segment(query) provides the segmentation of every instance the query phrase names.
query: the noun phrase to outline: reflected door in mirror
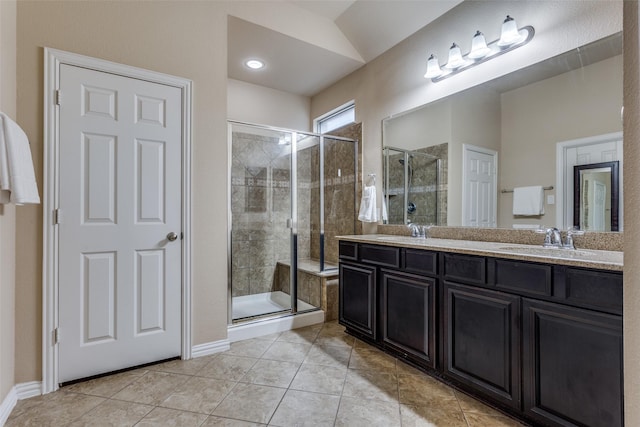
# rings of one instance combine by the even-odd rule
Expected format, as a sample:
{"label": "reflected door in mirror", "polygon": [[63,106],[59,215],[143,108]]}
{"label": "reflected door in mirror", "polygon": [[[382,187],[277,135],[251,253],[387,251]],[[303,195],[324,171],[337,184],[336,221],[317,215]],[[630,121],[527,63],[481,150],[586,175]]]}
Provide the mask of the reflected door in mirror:
{"label": "reflected door in mirror", "polygon": [[618,231],[619,227],[618,221],[619,199],[619,161],[605,162],[574,166],[574,227],[587,231]]}

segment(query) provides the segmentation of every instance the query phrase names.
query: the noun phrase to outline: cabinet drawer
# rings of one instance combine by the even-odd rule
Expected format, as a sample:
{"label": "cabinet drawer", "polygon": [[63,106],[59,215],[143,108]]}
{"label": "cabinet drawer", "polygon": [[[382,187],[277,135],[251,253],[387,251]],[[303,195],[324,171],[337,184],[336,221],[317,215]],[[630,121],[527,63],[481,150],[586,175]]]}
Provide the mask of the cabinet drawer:
{"label": "cabinet drawer", "polygon": [[540,296],[551,296],[552,292],[552,267],[548,265],[536,264],[532,264],[520,261],[516,261],[495,259],[495,276],[496,280],[495,285],[499,289]]}
{"label": "cabinet drawer", "polygon": [[362,244],[359,248],[358,256],[360,261],[367,263],[381,266],[399,268],[400,266],[400,249],[395,247]]}
{"label": "cabinet drawer", "polygon": [[342,259],[357,261],[358,257],[358,250],[357,252],[358,247],[357,243],[352,242],[340,241],[339,244],[339,257]]}
{"label": "cabinet drawer", "polygon": [[433,275],[437,274],[437,253],[428,251],[411,249],[404,249],[404,271],[420,274]]}
{"label": "cabinet drawer", "polygon": [[622,314],[623,294],[623,275],[619,273],[615,273],[593,270],[585,270],[577,268],[567,267],[559,270],[559,274],[556,275],[558,284],[558,289],[555,294],[567,303],[578,306],[603,310],[615,314]]}
{"label": "cabinet drawer", "polygon": [[445,279],[471,284],[485,285],[487,282],[487,276],[486,259],[483,257],[446,253],[442,253],[442,272]]}

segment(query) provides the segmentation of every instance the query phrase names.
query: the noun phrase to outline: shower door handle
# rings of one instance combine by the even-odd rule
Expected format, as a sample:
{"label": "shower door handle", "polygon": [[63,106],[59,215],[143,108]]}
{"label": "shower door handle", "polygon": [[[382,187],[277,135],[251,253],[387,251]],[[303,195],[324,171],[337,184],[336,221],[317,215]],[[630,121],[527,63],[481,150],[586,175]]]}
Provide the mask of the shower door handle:
{"label": "shower door handle", "polygon": [[286,223],[286,227],[290,229],[294,228],[293,227],[293,219],[291,218],[287,218]]}

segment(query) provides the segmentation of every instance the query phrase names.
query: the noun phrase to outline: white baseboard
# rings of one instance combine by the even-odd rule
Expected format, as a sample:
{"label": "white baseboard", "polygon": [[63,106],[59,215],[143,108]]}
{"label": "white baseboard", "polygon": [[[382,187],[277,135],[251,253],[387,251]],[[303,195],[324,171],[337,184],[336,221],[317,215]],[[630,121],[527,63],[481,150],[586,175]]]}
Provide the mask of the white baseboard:
{"label": "white baseboard", "polygon": [[192,346],[191,357],[196,358],[206,356],[225,351],[230,349],[230,344],[229,340],[222,340],[218,341],[205,343]]}
{"label": "white baseboard", "polygon": [[31,382],[17,384],[12,388],[4,399],[0,404],[0,426],[3,426],[6,422],[17,403],[17,401],[28,398],[38,396],[42,394],[42,382],[38,381],[33,381]]}
{"label": "white baseboard", "polygon": [[15,385],[9,392],[0,405],[0,426],[4,426],[4,425],[9,417],[18,400]]}
{"label": "white baseboard", "polygon": [[290,316],[264,320],[229,326],[228,329],[228,341],[234,342],[286,331],[324,322],[324,311],[320,310],[298,314]]}
{"label": "white baseboard", "polygon": [[17,395],[18,400],[20,400],[32,397],[38,396],[42,394],[42,381],[33,381],[31,382],[22,383],[16,384],[15,389],[16,389]]}

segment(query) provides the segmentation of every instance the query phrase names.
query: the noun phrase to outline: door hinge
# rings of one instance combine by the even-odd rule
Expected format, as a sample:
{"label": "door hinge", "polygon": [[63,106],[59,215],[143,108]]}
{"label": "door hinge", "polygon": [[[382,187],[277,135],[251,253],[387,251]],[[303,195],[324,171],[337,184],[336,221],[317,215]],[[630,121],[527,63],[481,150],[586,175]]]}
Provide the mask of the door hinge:
{"label": "door hinge", "polygon": [[60,341],[60,335],[59,328],[55,328],[53,331],[53,345],[55,345],[59,343]]}
{"label": "door hinge", "polygon": [[58,209],[54,209],[53,214],[53,224],[56,225],[60,224],[62,221],[62,213],[61,209],[57,208]]}
{"label": "door hinge", "polygon": [[61,105],[62,95],[60,90],[56,90],[55,93],[55,104],[57,105]]}

